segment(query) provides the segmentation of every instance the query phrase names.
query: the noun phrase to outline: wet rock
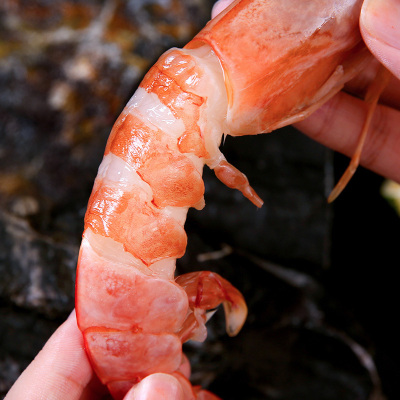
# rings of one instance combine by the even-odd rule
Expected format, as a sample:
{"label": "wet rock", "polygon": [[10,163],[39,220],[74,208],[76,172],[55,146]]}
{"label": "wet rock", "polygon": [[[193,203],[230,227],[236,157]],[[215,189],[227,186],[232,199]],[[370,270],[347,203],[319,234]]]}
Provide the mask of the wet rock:
{"label": "wet rock", "polygon": [[77,258],[78,247],[56,242],[51,237],[46,237],[33,230],[25,221],[16,217],[1,213],[0,218],[0,235],[3,239],[0,243],[0,252],[1,256],[0,271],[2,278],[0,285],[0,293],[19,308],[35,310],[49,317],[65,314],[73,308],[73,302],[74,280]]}

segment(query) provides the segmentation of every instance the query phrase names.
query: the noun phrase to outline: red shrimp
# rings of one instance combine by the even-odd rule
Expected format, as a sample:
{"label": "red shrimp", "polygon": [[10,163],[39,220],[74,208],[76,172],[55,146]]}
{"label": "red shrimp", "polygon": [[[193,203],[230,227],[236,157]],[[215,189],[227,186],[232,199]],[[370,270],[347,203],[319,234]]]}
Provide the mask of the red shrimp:
{"label": "red shrimp", "polygon": [[185,253],[186,239],[184,224],[189,207],[200,209],[204,206],[202,172],[205,164],[214,170],[219,179],[230,187],[238,189],[259,208],[263,203],[251,187],[245,175],[229,164],[219,149],[223,135],[249,135],[267,132],[303,119],[341,89],[344,83],[356,75],[371,56],[362,42],[358,26],[362,0],[303,0],[300,13],[291,0],[243,0],[234,2],[213,20],[185,47],[166,52],[150,70],[112,129],[88,205],[77,273],[76,300],[77,318],[93,368],[103,384],[107,385],[114,399],[121,399],[134,386],[137,400],[150,398],[146,391],[153,379],[158,382],[156,398],[197,399],[217,399],[211,393],[189,384],[187,363],[182,353],[182,343],[188,340],[204,341],[207,334],[204,322],[220,303],[224,305],[228,335],[237,335],[246,318],[247,308],[241,293],[219,275],[206,271],[187,274],[174,279],[175,261]]}

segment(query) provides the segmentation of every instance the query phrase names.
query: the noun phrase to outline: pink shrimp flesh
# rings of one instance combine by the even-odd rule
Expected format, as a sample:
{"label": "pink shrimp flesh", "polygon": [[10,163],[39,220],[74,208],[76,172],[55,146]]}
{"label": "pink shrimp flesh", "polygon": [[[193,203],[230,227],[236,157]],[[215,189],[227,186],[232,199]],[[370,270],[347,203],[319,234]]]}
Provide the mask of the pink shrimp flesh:
{"label": "pink shrimp flesh", "polygon": [[150,70],[116,122],[110,135],[89,202],[77,271],[76,304],[78,323],[84,337],[87,352],[96,373],[115,399],[121,399],[133,387],[135,399],[169,398],[180,399],[218,399],[214,395],[189,383],[187,363],[182,353],[182,342],[189,340],[203,341],[207,336],[205,325],[209,312],[222,303],[225,309],[228,334],[236,335],[246,319],[247,310],[245,302],[239,291],[217,274],[205,271],[183,275],[174,280],[175,260],[184,254],[187,240],[184,228],[187,211],[191,206],[200,209],[205,205],[202,171],[205,164],[216,171],[217,176],[230,187],[238,189],[259,208],[263,203],[251,187],[245,175],[228,163],[219,149],[223,134],[238,135],[266,132],[302,119],[341,89],[344,83],[355,75],[370,56],[362,42],[358,27],[361,0],[324,0],[302,1],[300,13],[291,0],[237,0],[214,19],[183,49],[173,49],[165,53]]}

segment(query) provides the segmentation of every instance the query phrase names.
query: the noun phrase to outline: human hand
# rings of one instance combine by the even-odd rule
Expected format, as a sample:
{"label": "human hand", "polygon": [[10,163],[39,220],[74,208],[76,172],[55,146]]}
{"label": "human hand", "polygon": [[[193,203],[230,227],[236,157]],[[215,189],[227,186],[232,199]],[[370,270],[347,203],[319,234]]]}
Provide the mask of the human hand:
{"label": "human hand", "polygon": [[[360,19],[360,26],[364,41],[375,57],[391,71],[394,75],[380,98],[380,104],[375,111],[369,132],[361,154],[361,164],[370,169],[389,178],[400,182],[400,55],[400,6],[398,0],[365,0],[363,4]],[[361,128],[365,119],[367,108],[365,102],[356,97],[342,91],[335,96],[305,120],[297,123],[294,126],[313,139],[337,151],[349,156],[354,154]],[[376,61],[369,69],[364,71],[361,75],[346,85],[346,89],[357,95],[362,94],[375,75],[378,63]],[[212,14],[213,18],[226,8],[234,0],[220,0],[214,6]]]}
{"label": "human hand", "polygon": [[[101,384],[93,371],[85,351],[83,337],[77,325],[75,310],[73,311],[66,321],[57,329],[33,361],[21,375],[10,390],[4,400],[19,400],[23,399],[36,400],[102,400],[111,399],[107,388]],[[164,374],[154,374],[144,379],[127,393],[123,400],[139,400],[180,399],[180,389],[178,381],[172,376]],[[188,366],[184,366],[187,376],[190,372]],[[163,395],[168,392],[168,397]],[[161,397],[159,392],[164,393]]]}
{"label": "human hand", "polygon": [[102,399],[107,392],[96,379],[85,351],[82,334],[77,326],[75,310],[73,311],[66,321],[59,327],[36,357],[18,379],[8,393],[4,400],[37,399],[77,400],[92,399]]}
{"label": "human hand", "polygon": [[[400,182],[400,55],[400,4],[395,0],[364,0],[360,20],[361,33],[366,44],[377,59],[394,75],[381,96],[377,108],[374,113],[370,128],[361,155],[360,164],[386,177]],[[362,125],[367,112],[366,104],[360,99],[342,91],[335,96],[304,121],[295,124],[294,126],[313,139],[345,155],[352,156],[355,150]],[[376,62],[346,86],[346,90],[358,95],[364,92],[375,75],[378,63]]]}

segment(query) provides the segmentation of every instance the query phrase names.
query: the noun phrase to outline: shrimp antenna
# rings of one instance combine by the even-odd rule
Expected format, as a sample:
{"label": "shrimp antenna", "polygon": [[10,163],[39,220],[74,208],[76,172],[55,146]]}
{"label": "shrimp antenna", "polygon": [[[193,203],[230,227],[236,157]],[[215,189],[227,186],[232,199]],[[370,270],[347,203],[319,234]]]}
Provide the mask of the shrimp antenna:
{"label": "shrimp antenna", "polygon": [[347,185],[354,174],[360,162],[361,153],[369,130],[373,115],[377,105],[380,96],[382,92],[387,85],[392,74],[382,65],[380,65],[375,77],[368,88],[367,92],[364,99],[368,106],[367,112],[360,136],[357,143],[356,149],[350,161],[349,165],[338,182],[333,189],[328,197],[328,203],[333,202],[340,194]]}

